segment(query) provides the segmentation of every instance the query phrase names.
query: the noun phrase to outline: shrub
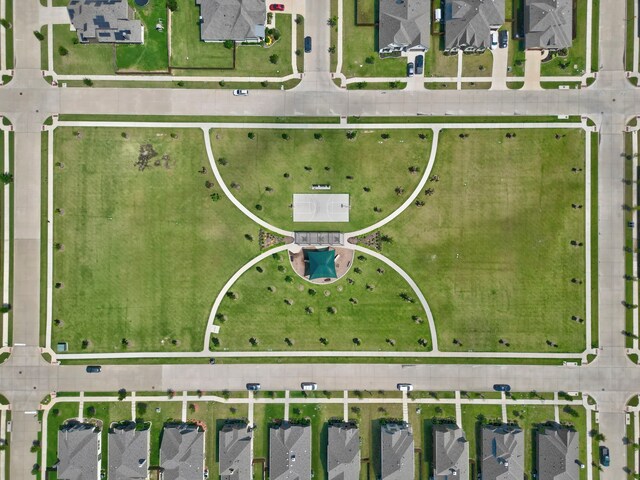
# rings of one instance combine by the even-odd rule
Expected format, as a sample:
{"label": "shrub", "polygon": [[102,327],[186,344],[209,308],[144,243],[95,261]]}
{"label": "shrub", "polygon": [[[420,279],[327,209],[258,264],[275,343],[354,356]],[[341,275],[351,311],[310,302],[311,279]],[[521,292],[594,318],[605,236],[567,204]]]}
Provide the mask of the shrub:
{"label": "shrub", "polygon": [[35,31],[33,32],[35,36],[39,41],[43,41],[45,37],[44,36],[41,32],[37,31]]}
{"label": "shrub", "polygon": [[13,175],[9,172],[4,172],[0,173],[0,182],[1,182],[6,185],[7,184],[11,183],[13,180]]}
{"label": "shrub", "polygon": [[273,54],[269,56],[269,59],[270,63],[275,64],[277,64],[279,60],[279,55],[275,54]]}
{"label": "shrub", "polygon": [[84,78],[83,81],[84,85],[91,87],[92,87],[94,82],[89,78]]}
{"label": "shrub", "polygon": [[60,46],[58,51],[61,56],[65,56],[68,55],[69,52],[68,49],[63,46]]}
{"label": "shrub", "polygon": [[232,49],[234,46],[234,41],[232,40],[225,40],[223,44],[225,48],[230,49]]}
{"label": "shrub", "polygon": [[178,10],[178,5],[177,0],[167,0],[166,3],[167,8],[171,11],[173,12]]}
{"label": "shrub", "polygon": [[7,19],[3,18],[1,19],[0,20],[0,25],[2,25],[5,29],[9,29],[12,28],[12,24]]}

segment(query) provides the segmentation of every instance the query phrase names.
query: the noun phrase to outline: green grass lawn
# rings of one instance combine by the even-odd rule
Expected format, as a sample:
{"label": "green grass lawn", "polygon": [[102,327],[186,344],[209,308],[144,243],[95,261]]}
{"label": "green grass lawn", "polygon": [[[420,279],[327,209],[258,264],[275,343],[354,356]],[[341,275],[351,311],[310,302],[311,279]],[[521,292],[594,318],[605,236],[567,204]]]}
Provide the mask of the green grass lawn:
{"label": "green grass lawn", "polygon": [[493,57],[491,52],[488,50],[481,54],[467,54],[463,55],[462,76],[469,77],[490,77],[492,73],[493,61]]}
{"label": "green grass lawn", "polygon": [[[347,231],[365,227],[385,217],[402,204],[418,183],[428,161],[431,145],[431,132],[391,130],[389,139],[385,141],[380,137],[384,131],[360,131],[354,140],[347,139],[344,131],[312,130],[259,130],[252,132],[255,138],[251,140],[246,129],[238,130],[214,130],[211,136],[215,160],[225,159],[227,164],[219,168],[228,187],[233,183],[240,186],[232,192],[245,206],[267,221],[279,227],[290,229],[298,228]],[[291,205],[293,193],[312,193],[311,186],[316,183],[332,185],[332,193],[350,193],[350,221],[346,223],[293,223]],[[410,174],[409,166],[418,166],[421,172]],[[396,186],[405,191],[399,196],[395,191]],[[321,141],[314,138],[315,132],[322,135]],[[283,140],[282,134],[289,134],[289,140]],[[418,138],[419,133],[425,135],[425,141]],[[266,186],[274,189],[267,193]]]}
{"label": "green grass lawn", "polygon": [[[282,253],[275,258],[268,258],[258,265],[263,272],[253,269],[244,274],[231,289],[238,296],[236,300],[225,298],[218,311],[227,317],[216,337],[220,342],[219,348],[232,351],[251,350],[382,350],[386,351],[425,350],[418,342],[419,338],[430,339],[426,315],[419,302],[409,303],[399,298],[402,291],[416,297],[403,279],[389,267],[371,257],[356,258],[352,269],[345,277],[329,285],[314,285],[302,279],[293,271],[286,254]],[[258,346],[252,346],[248,340],[253,337],[258,339]],[[338,311],[334,315],[326,310],[334,306]],[[284,341],[287,337],[294,343],[290,348]],[[354,345],[353,338],[360,338],[361,346]],[[321,344],[319,338],[327,338],[328,345]],[[306,307],[311,307],[314,313],[306,314]],[[285,299],[293,300],[293,305],[286,305]],[[383,275],[377,272],[378,267],[384,269]],[[276,287],[274,292],[267,291],[270,286]],[[422,323],[415,322],[414,316],[419,317]],[[354,279],[354,284],[348,284],[348,278]],[[393,347],[387,339],[396,340]],[[349,299],[356,299],[358,303],[354,305]],[[367,285],[374,289],[368,290]]]}
{"label": "green grass lawn", "polygon": [[[560,423],[572,425],[580,435],[579,440],[579,460],[586,465],[590,465],[587,461],[586,445],[587,441],[586,434],[586,416],[591,413],[586,410],[583,406],[576,405],[570,406],[560,407]],[[587,480],[587,469],[580,469],[580,480]],[[597,453],[595,453],[594,458],[597,458]]]}
{"label": "green grass lawn", "polygon": [[449,419],[455,424],[455,406],[452,404],[444,404],[440,405],[426,404],[419,405],[415,404],[409,404],[409,422],[413,429],[415,448],[417,450],[421,449],[421,456],[416,453],[416,468],[417,478],[421,478],[425,479],[430,478],[433,473],[433,456],[432,427],[435,420],[440,420]]}
{"label": "green grass lawn", "polygon": [[359,427],[361,451],[361,473],[360,477],[362,480],[369,479],[380,478],[380,433],[381,429],[380,420],[385,419],[402,419],[402,406],[400,403],[394,404],[384,404],[365,403],[361,404],[349,404],[349,419],[357,421]]}
{"label": "green grass lawn", "polygon": [[343,420],[343,404],[290,404],[290,419],[309,419],[311,423],[311,432],[312,444],[311,449],[313,478],[326,479],[328,474],[327,463],[328,421],[332,419]]}
{"label": "green grass lawn", "polygon": [[357,23],[362,24],[374,24],[378,18],[378,14],[377,10],[378,6],[374,0],[356,0],[356,13]]}
{"label": "green grass lawn", "polygon": [[[259,252],[257,241],[247,241],[243,236],[248,233],[257,239],[258,228],[224,197],[216,185],[207,189],[206,182],[213,182],[200,131],[180,129],[174,139],[170,130],[127,129],[125,139],[120,129],[98,128],[80,128],[76,137],[72,128],[60,128],[55,131],[55,161],[63,164],[65,168],[54,167],[54,208],[63,210],[55,214],[54,243],[64,245],[62,250],[54,248],[54,280],[62,288],[54,288],[53,318],[62,322],[53,328],[53,342],[68,341],[70,351],[126,351],[121,339],[127,338],[129,351],[196,351],[202,349],[203,335],[211,306],[219,289],[240,266]],[[157,154],[143,172],[136,165],[142,145],[151,145]],[[220,194],[220,200],[215,202],[209,197],[214,193]],[[86,349],[81,349],[84,338],[90,342]],[[207,174],[199,173],[205,165]]]}
{"label": "green grass lawn", "polygon": [[256,403],[254,406],[254,423],[257,427],[254,431],[254,459],[263,459],[268,460],[269,450],[269,425],[275,421],[280,420],[284,418],[284,404],[272,404]]}
{"label": "green grass lawn", "polygon": [[494,405],[468,404],[462,406],[462,428],[469,443],[469,455],[470,463],[478,464],[481,457],[482,439],[481,435],[482,425],[495,422],[501,422],[502,416],[501,405]]}
{"label": "green grass lawn", "polygon": [[[343,0],[343,55],[342,72],[347,77],[404,77],[406,73],[406,58],[391,58],[381,59],[378,54],[378,40],[377,26],[356,26],[356,0]],[[371,63],[367,63],[368,58]]]}
{"label": "green grass lawn", "polygon": [[[585,325],[571,320],[572,314],[584,318],[585,302],[584,287],[571,282],[572,278],[583,279],[585,254],[583,247],[572,247],[570,241],[584,242],[584,211],[573,209],[571,205],[584,199],[584,174],[571,172],[573,167],[584,168],[584,133],[580,130],[545,129],[541,130],[517,130],[517,138],[505,139],[506,130],[469,130],[469,138],[459,139],[460,130],[441,131],[437,158],[432,173],[441,177],[438,183],[427,183],[435,194],[423,197],[427,204],[424,208],[412,207],[381,230],[394,241],[384,245],[383,252],[406,270],[423,291],[434,315],[440,350],[509,351],[540,351],[559,352],[582,351],[585,347]],[[500,338],[511,345],[499,344]],[[559,346],[547,345],[547,340]]]}
{"label": "green grass lawn", "polygon": [[[261,44],[236,44],[236,60],[235,69],[217,69],[212,68],[191,70],[174,68],[173,75],[205,75],[231,77],[251,76],[280,77],[292,74],[291,53],[296,43],[292,43],[292,19],[290,14],[275,14],[276,26],[281,38],[269,47],[265,47]],[[226,50],[222,44],[206,44],[202,43],[195,48],[195,52],[205,51],[210,52],[211,58],[220,58],[225,52],[220,53],[220,49]],[[189,42],[186,47],[178,46],[178,52],[185,52],[181,55],[194,55]],[[271,55],[277,55],[278,59],[275,64],[270,61]],[[178,42],[174,42],[171,49],[175,49]],[[225,62],[225,67],[229,64]]]}
{"label": "green grass lawn", "polygon": [[[144,28],[144,43],[120,45],[116,46],[116,62],[118,71],[147,72],[159,71],[164,72],[168,71],[168,33],[167,28],[168,24],[166,3],[161,1],[151,2],[145,7],[138,7],[133,0],[129,0],[129,4],[134,10],[136,18],[142,21]],[[156,30],[156,25],[160,23],[165,27],[162,31]]]}
{"label": "green grass lawn", "polygon": [[[84,44],[74,43],[74,39],[77,39],[77,33],[70,30],[69,25],[53,25],[53,58],[54,70],[59,74],[113,74],[115,71],[115,46],[103,44]],[[59,53],[61,47],[67,50],[68,54],[63,56]],[[43,45],[47,42],[43,40]]]}
{"label": "green grass lawn", "polygon": [[[568,49],[568,55],[565,57],[556,57],[550,61],[541,63],[541,76],[560,76],[564,75],[571,76],[578,76],[583,74],[587,68],[586,50],[587,0],[577,0],[577,7],[574,13],[576,16],[576,36],[573,40],[572,47]],[[561,67],[567,65],[564,69]]]}
{"label": "green grass lawn", "polygon": [[233,50],[224,47],[222,42],[211,42],[207,43],[200,40],[200,25],[199,21],[200,9],[194,2],[182,2],[177,10],[171,13],[171,66],[177,68],[233,68]]}

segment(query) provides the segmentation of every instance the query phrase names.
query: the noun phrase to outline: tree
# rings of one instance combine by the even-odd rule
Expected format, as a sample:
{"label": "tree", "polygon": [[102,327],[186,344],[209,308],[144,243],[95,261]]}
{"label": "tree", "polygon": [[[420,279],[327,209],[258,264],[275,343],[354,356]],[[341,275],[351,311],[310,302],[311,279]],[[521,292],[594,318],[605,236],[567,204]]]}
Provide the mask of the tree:
{"label": "tree", "polygon": [[281,138],[286,141],[288,141],[290,139],[290,135],[286,133],[282,133]]}
{"label": "tree", "polygon": [[328,49],[328,53],[332,54],[336,53],[336,47],[332,45]]}
{"label": "tree", "polygon": [[390,138],[390,134],[386,133],[382,133],[381,136],[382,139],[385,140],[389,139]]}
{"label": "tree", "polygon": [[351,139],[349,140],[355,139],[357,135],[357,131],[353,130],[349,130],[351,131],[347,131],[346,134],[347,139]]}
{"label": "tree", "polygon": [[12,27],[12,25],[10,21],[5,18],[1,18],[3,19],[0,19],[0,25],[1,25],[6,29],[11,29]]}
{"label": "tree", "polygon": [[11,183],[13,180],[13,175],[9,172],[4,172],[0,173],[0,182],[1,182],[6,185],[7,184]]}
{"label": "tree", "polygon": [[84,78],[83,81],[84,85],[87,86],[92,87],[93,85],[93,80],[92,80],[89,78]]}
{"label": "tree", "polygon": [[60,55],[63,56],[69,55],[67,54],[69,53],[68,49],[61,45],[58,50]]}
{"label": "tree", "polygon": [[171,11],[174,12],[178,10],[178,5],[177,0],[167,0],[166,3],[167,8]]}
{"label": "tree", "polygon": [[275,64],[277,64],[279,60],[279,55],[275,54],[271,54],[269,58],[270,63]]}
{"label": "tree", "polygon": [[219,194],[214,192],[214,193],[211,194],[210,197],[213,202],[217,202],[220,198],[220,196]]}
{"label": "tree", "polygon": [[224,47],[227,49],[232,49],[234,46],[234,41],[232,40],[225,40],[223,43]]}
{"label": "tree", "polygon": [[44,35],[40,32],[39,31],[35,31],[33,32],[35,36],[39,41],[43,41],[45,39]]}
{"label": "tree", "polygon": [[322,133],[314,133],[314,139],[319,140],[319,141],[323,139],[323,137]]}
{"label": "tree", "polygon": [[327,23],[330,27],[334,27],[337,25],[338,21],[338,17],[337,16],[333,16],[328,19]]}
{"label": "tree", "polygon": [[298,14],[295,18],[295,23],[299,25],[304,21],[303,16]]}
{"label": "tree", "polygon": [[369,56],[365,58],[365,63],[369,64],[373,64],[375,60],[376,59],[372,56]]}
{"label": "tree", "polygon": [[118,391],[118,400],[120,400],[121,401],[125,399],[127,395],[127,393],[126,389],[123,388]]}
{"label": "tree", "polygon": [[367,86],[367,82],[363,81],[361,81],[356,83],[356,88],[359,89],[363,89]]}
{"label": "tree", "polygon": [[268,86],[268,82],[269,81],[265,80],[261,82],[261,86],[266,88]]}

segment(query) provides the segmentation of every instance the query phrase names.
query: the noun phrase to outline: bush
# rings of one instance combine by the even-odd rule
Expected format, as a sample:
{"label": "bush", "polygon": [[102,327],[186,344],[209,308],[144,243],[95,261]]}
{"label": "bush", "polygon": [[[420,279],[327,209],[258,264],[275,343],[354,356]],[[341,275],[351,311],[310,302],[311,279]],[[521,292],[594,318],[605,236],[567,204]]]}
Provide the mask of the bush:
{"label": "bush", "polygon": [[84,85],[89,86],[89,87],[93,86],[93,81],[89,78],[84,78],[83,81]]}
{"label": "bush", "polygon": [[39,31],[35,31],[33,32],[35,36],[39,41],[43,41],[45,39],[44,35],[40,32]]}
{"label": "bush", "polygon": [[275,64],[277,64],[279,60],[279,56],[276,54],[272,54],[269,58],[270,63]]}
{"label": "bush", "polygon": [[11,183],[13,180],[13,175],[9,172],[4,172],[0,173],[0,182],[1,182],[6,185],[7,184]]}
{"label": "bush", "polygon": [[234,41],[232,40],[225,40],[223,44],[225,48],[230,49],[232,49],[234,46]]}
{"label": "bush", "polygon": [[9,29],[12,28],[12,24],[7,19],[3,18],[1,19],[0,20],[0,25],[2,25],[5,29]]}
{"label": "bush", "polygon": [[178,10],[178,5],[177,0],[167,0],[166,3],[167,8],[171,11],[173,12]]}
{"label": "bush", "polygon": [[69,52],[64,46],[60,46],[58,51],[61,56],[67,56]]}

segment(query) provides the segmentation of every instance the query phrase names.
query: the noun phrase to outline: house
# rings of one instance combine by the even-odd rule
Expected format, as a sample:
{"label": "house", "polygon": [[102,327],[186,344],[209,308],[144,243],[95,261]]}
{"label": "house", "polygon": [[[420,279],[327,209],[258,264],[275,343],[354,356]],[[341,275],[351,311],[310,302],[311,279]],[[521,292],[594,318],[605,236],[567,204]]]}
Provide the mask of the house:
{"label": "house", "polygon": [[524,433],[519,427],[510,425],[503,424],[501,425],[490,425],[482,427],[482,437],[481,468],[483,480],[523,480],[524,476]]}
{"label": "house", "polygon": [[432,430],[433,440],[433,464],[434,468],[433,477],[434,480],[469,480],[469,445],[464,432],[461,428],[454,424],[440,424],[433,426]]}
{"label": "house", "polygon": [[93,424],[71,421],[64,424],[58,432],[58,452],[57,479],[62,480],[98,480],[100,476],[101,448],[101,432],[99,427]]}
{"label": "house", "polygon": [[252,480],[252,463],[251,448],[252,432],[248,427],[247,422],[226,422],[219,432],[218,444],[220,476],[222,480]]}
{"label": "house", "polygon": [[579,445],[579,435],[574,429],[554,424],[544,428],[543,431],[538,432],[536,437],[537,443],[537,470],[539,480],[579,480],[580,476]]}
{"label": "house", "polygon": [[414,478],[414,440],[412,431],[410,425],[406,423],[385,423],[381,429],[381,480],[404,480]]}
{"label": "house", "polygon": [[573,5],[572,0],[525,0],[524,13],[525,49],[545,49],[552,50],[565,49],[571,47],[573,34]]}
{"label": "house", "polygon": [[380,53],[386,53],[412,51],[425,51],[429,48],[430,32],[430,0],[379,0],[378,48]]}
{"label": "house", "polygon": [[311,427],[304,425],[294,425],[284,421],[283,423],[270,428],[269,476],[270,480],[311,480]]}
{"label": "house", "polygon": [[144,28],[140,20],[132,19],[133,11],[126,0],[70,0],[67,8],[72,26],[76,31],[80,43],[140,44],[144,42]]}
{"label": "house", "polygon": [[265,37],[266,9],[265,0],[196,0],[196,5],[200,6],[200,39],[205,42],[223,42],[227,40],[242,42],[261,42]]}
{"label": "house", "polygon": [[149,460],[149,440],[150,436],[149,429],[137,430],[134,421],[121,424],[117,424],[110,429],[108,436],[108,478],[111,480],[129,480],[138,479],[143,480],[148,478]]}
{"label": "house", "polygon": [[445,37],[444,44],[446,53],[455,53],[460,50],[467,53],[483,52],[490,47],[491,30],[497,30],[505,22],[505,0],[444,0]]}
{"label": "house", "polygon": [[202,480],[204,473],[204,454],[205,434],[201,427],[194,424],[179,423],[181,424],[168,424],[164,427],[161,441],[160,454],[160,466],[163,472],[163,480]]}
{"label": "house", "polygon": [[331,424],[328,429],[327,465],[328,471],[328,480],[359,480],[360,476],[360,441],[359,428],[353,423],[342,422]]}

